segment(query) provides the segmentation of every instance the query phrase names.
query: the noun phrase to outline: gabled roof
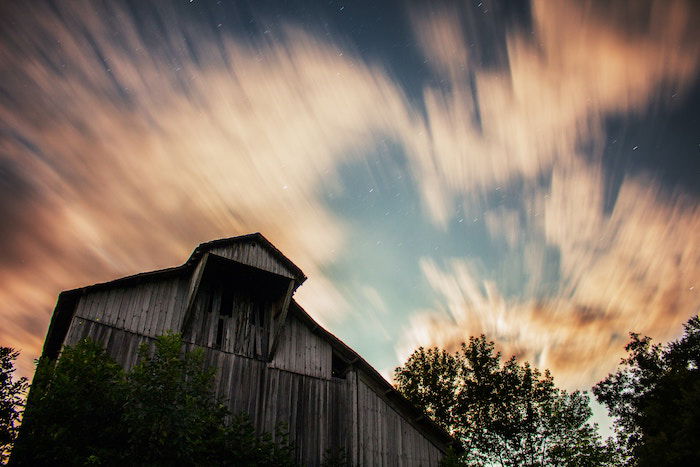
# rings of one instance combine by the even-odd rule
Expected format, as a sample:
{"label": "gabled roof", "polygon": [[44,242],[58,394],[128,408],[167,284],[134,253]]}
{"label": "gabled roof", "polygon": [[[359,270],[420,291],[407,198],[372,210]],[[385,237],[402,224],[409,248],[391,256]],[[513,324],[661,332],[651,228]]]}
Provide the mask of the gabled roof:
{"label": "gabled roof", "polygon": [[205,252],[216,247],[227,246],[234,243],[242,242],[253,241],[263,246],[277,259],[294,273],[298,286],[305,281],[306,277],[302,270],[288,258],[259,232],[245,235],[214,240],[200,244],[193,252],[188,262],[194,258],[197,254],[197,259]]}
{"label": "gabled roof", "polygon": [[132,275],[63,292],[92,291],[96,289],[109,288],[113,286],[124,285],[141,282],[152,279],[159,279],[165,277],[178,275],[184,271],[194,268],[204,254],[213,248],[217,247],[226,246],[236,243],[254,241],[266,248],[272,255],[287,267],[294,273],[297,287],[307,279],[303,271],[288,258],[260,233],[253,233],[241,236],[219,239],[202,243],[195,248],[188,259],[182,265],[163,269],[145,272]]}

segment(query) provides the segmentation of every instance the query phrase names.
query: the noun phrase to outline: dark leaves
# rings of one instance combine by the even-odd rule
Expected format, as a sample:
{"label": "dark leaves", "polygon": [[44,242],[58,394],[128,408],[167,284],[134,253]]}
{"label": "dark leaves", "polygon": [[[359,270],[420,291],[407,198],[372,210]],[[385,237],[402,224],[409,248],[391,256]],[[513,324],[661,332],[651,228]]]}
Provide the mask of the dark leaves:
{"label": "dark leaves", "polygon": [[629,465],[697,465],[700,461],[700,368],[700,319],[696,316],[685,323],[683,337],[664,346],[652,343],[650,338],[631,333],[631,342],[625,347],[629,355],[620,363],[622,367],[592,388],[597,400],[606,406],[613,417],[617,439]]}
{"label": "dark leaves", "polygon": [[542,372],[526,363],[521,364],[513,357],[504,362],[492,343],[483,336],[473,337],[454,354],[436,348],[415,350],[405,365],[396,369],[395,376],[398,388],[410,400],[423,409],[437,422],[461,441],[466,451],[460,459],[450,458],[451,465],[460,462],[467,464],[512,466],[541,465],[610,465],[614,463],[610,455],[611,450],[601,442],[595,426],[586,423],[591,415],[587,394],[579,392],[569,393],[556,387],[549,371]]}
{"label": "dark leaves", "polygon": [[18,429],[18,425],[21,418],[24,405],[24,396],[28,388],[28,383],[25,377],[14,379],[14,362],[17,358],[19,354],[11,348],[5,347],[0,347],[0,464],[7,459],[7,455],[16,438]]}

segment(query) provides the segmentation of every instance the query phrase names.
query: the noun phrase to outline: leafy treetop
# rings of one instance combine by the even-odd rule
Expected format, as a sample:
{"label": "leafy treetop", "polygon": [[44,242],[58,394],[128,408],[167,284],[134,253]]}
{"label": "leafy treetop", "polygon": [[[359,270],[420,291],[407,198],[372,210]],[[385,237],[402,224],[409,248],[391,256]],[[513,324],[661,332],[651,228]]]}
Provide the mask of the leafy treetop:
{"label": "leafy treetop", "polygon": [[593,392],[599,402],[605,405],[613,418],[617,441],[623,451],[626,465],[654,466],[661,465],[700,465],[700,318],[696,315],[685,323],[683,336],[665,345],[653,344],[651,338],[631,333],[631,340],[625,348],[629,355],[622,360],[620,368],[595,386]]}
{"label": "leafy treetop", "polygon": [[447,461],[461,465],[534,466],[547,465],[614,465],[614,450],[602,442],[595,426],[586,422],[592,416],[588,396],[581,392],[568,393],[556,387],[549,371],[542,373],[528,363],[520,364],[514,356],[504,362],[492,343],[483,336],[473,337],[454,354],[438,348],[418,348],[403,366],[396,369],[395,378],[398,389],[412,402],[423,409],[439,424],[460,440],[465,450],[464,455]]}
{"label": "leafy treetop", "polygon": [[9,451],[16,438],[24,404],[24,396],[28,388],[28,383],[27,378],[23,377],[19,378],[14,377],[15,368],[14,363],[20,353],[9,347],[0,347],[0,463],[4,463],[7,459]]}

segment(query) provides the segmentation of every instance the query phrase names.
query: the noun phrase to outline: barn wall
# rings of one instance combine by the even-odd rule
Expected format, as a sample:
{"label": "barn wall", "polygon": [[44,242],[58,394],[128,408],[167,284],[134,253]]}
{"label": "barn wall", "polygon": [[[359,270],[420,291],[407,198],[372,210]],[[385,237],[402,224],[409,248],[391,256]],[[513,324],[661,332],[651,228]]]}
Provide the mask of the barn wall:
{"label": "barn wall", "polygon": [[267,248],[252,240],[244,242],[236,242],[229,245],[216,247],[210,249],[210,253],[222,256],[260,269],[291,278],[296,277],[293,272],[276,258],[272,254]]}
{"label": "barn wall", "polygon": [[82,296],[76,308],[75,316],[147,336],[155,337],[169,330],[177,331],[181,328],[189,278],[166,278],[158,280],[153,280],[131,285],[116,286],[106,289],[89,291]]}
{"label": "barn wall", "polygon": [[137,363],[139,346],[145,342],[153,342],[153,338],[116,328],[84,318],[74,317],[63,345],[74,345],[84,338],[88,338],[102,345],[115,360],[126,369],[129,369]]}
{"label": "barn wall", "polygon": [[298,320],[288,315],[285,325],[280,334],[278,347],[271,363],[271,367],[277,368],[326,379],[331,379],[332,348],[329,343],[316,334],[312,333],[310,329]]}
{"label": "barn wall", "polygon": [[359,419],[358,433],[359,447],[358,465],[407,466],[413,466],[417,465],[437,467],[442,456],[442,452],[396,411],[365,382],[359,377],[357,392]]}
{"label": "barn wall", "polygon": [[343,380],[332,380],[316,378],[270,367],[263,362],[239,356],[212,351],[208,354],[209,362],[219,368],[217,375],[217,396],[227,400],[232,413],[244,412],[250,414],[258,428],[271,433],[280,422],[288,428],[290,436],[296,447],[297,459],[303,465],[320,465],[327,450],[335,451],[342,449],[349,454],[352,446],[352,433],[353,413],[350,406],[352,399],[350,395],[354,387],[353,377]]}

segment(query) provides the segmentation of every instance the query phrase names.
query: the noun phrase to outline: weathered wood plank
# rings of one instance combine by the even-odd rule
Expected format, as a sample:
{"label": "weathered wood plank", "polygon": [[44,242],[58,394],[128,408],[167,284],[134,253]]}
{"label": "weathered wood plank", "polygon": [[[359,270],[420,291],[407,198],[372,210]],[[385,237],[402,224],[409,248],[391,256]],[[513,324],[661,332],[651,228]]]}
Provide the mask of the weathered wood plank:
{"label": "weathered wood plank", "polygon": [[170,287],[170,283],[165,281],[160,286],[156,302],[151,307],[155,314],[150,331],[150,335],[155,336],[162,335],[164,331],[164,327],[163,325],[167,308],[167,304]]}

